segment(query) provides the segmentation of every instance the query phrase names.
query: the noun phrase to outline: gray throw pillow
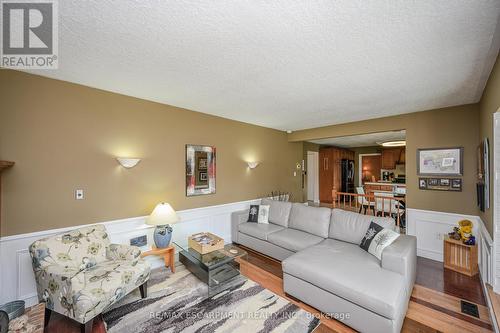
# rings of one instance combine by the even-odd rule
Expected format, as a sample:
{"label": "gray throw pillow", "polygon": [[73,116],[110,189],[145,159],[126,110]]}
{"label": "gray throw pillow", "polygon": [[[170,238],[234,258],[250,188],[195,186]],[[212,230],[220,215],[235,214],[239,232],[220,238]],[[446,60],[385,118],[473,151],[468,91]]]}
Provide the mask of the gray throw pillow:
{"label": "gray throw pillow", "polygon": [[269,224],[269,214],[270,206],[268,205],[252,205],[250,206],[248,222]]}
{"label": "gray throw pillow", "polygon": [[395,241],[399,236],[399,234],[392,230],[383,227],[371,221],[369,228],[367,230],[365,235],[360,244],[361,248],[373,255],[380,260],[384,249]]}

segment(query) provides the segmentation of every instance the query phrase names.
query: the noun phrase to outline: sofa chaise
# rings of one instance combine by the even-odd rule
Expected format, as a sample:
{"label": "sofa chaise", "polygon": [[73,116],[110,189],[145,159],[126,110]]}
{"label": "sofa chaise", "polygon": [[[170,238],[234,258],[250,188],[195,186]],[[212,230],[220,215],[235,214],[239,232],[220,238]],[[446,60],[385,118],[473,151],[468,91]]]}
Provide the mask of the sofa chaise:
{"label": "sofa chaise", "polygon": [[312,207],[299,203],[293,203],[263,199],[261,204],[270,206],[268,224],[246,222],[248,218],[248,210],[232,213],[232,239],[234,243],[240,244],[276,259],[282,261],[284,291],[330,316],[361,332],[400,332],[405,316],[415,280],[416,270],[416,237],[401,235],[383,251],[381,260],[364,250],[359,246],[371,222],[375,222],[385,228],[395,229],[395,223],[392,218],[363,215],[353,212],[322,207]]}

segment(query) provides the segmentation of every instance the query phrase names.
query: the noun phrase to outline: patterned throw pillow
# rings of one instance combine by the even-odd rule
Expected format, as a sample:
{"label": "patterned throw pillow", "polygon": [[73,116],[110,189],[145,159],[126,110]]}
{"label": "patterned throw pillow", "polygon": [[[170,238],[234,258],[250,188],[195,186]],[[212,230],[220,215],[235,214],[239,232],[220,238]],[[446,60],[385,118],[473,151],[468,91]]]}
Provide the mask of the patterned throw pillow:
{"label": "patterned throw pillow", "polygon": [[399,236],[399,234],[392,230],[383,227],[373,222],[371,222],[369,227],[364,237],[361,242],[360,247],[376,257],[381,260],[382,253],[384,249],[395,241]]}
{"label": "patterned throw pillow", "polygon": [[250,208],[248,222],[261,223],[268,224],[269,217],[269,213],[270,205],[251,205]]}

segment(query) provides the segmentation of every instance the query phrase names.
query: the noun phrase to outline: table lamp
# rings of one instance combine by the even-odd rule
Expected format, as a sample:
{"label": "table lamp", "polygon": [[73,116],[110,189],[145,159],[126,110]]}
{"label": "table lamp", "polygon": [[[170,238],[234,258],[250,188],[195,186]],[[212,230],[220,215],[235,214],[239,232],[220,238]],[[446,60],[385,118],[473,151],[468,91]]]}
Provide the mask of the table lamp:
{"label": "table lamp", "polygon": [[154,209],[151,214],[146,220],[146,224],[151,225],[155,225],[156,227],[154,231],[154,241],[157,248],[165,248],[169,246],[171,239],[172,233],[172,229],[170,225],[179,221],[179,219],[176,213],[169,203],[159,203]]}

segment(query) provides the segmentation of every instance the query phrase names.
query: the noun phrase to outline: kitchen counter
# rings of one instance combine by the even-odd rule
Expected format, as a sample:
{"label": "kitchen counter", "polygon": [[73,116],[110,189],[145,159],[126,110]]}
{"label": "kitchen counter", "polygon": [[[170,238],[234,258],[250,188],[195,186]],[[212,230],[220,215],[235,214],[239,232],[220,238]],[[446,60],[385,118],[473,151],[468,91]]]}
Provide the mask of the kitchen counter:
{"label": "kitchen counter", "polygon": [[365,182],[364,185],[377,186],[393,186],[402,187],[406,187],[406,184],[404,183],[395,183],[384,181],[380,181],[378,182]]}

